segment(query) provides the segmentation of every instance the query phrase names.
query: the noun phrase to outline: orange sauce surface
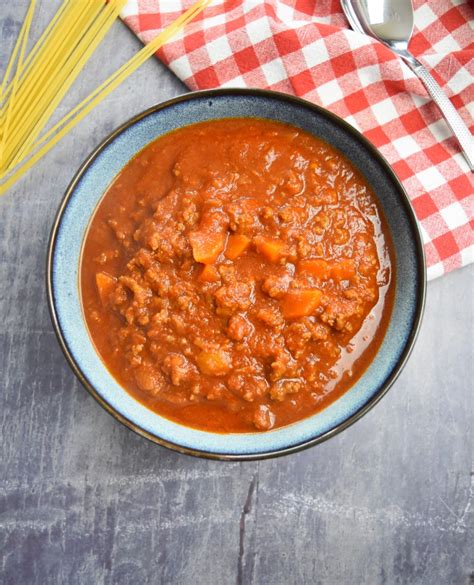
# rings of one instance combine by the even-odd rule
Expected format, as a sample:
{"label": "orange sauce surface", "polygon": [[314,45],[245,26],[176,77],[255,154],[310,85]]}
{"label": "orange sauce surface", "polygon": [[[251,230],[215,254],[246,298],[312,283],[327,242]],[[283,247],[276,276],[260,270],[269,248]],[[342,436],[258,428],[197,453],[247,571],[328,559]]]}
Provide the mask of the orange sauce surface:
{"label": "orange sauce surface", "polygon": [[92,340],[106,365],[122,386],[150,409],[184,425],[217,432],[263,431],[289,424],[321,410],[349,389],[372,361],[387,329],[394,298],[394,253],[388,228],[368,183],[346,158],[326,143],[295,127],[258,119],[228,119],[192,125],[163,136],[144,148],[118,175],[98,206],[85,239],[81,271],[83,308]]}

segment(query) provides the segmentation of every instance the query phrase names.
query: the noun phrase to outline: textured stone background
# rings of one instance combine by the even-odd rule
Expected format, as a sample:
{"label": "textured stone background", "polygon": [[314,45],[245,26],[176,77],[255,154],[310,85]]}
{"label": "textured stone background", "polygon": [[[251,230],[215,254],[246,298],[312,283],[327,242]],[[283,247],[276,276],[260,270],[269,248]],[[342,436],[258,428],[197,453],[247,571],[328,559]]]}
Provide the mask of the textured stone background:
{"label": "textured stone background", "polygon": [[[1,434],[0,489],[0,584],[22,584],[235,584],[446,584],[473,583],[472,530],[472,426],[473,334],[472,267],[429,284],[426,316],[415,351],[396,385],[375,409],[344,433],[316,448],[278,460],[241,464],[203,461],[169,452],[134,435],[107,415],[77,382],[61,354],[50,321],[45,298],[44,269],[48,236],[59,201],[76,168],[94,146],[118,124],[156,102],[186,90],[161,64],[151,60],[91,115],[0,202],[0,430]],[[85,94],[140,46],[119,22],[74,89],[74,100]],[[23,17],[28,0],[0,1],[0,63],[2,67]],[[33,32],[42,31],[58,0],[41,1]]]}

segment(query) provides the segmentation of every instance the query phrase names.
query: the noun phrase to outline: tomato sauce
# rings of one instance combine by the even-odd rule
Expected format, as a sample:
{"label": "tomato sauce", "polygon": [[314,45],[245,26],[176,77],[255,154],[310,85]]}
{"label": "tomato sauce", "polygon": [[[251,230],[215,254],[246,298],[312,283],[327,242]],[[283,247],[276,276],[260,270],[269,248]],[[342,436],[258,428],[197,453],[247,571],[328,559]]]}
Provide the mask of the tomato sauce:
{"label": "tomato sauce", "polygon": [[295,127],[271,121],[250,118],[212,121],[185,127],[157,139],[133,158],[115,179],[97,208],[85,239],[81,271],[81,288],[84,313],[94,346],[113,375],[128,392],[152,410],[183,425],[216,432],[265,431],[298,421],[326,407],[350,388],[374,358],[386,331],[394,299],[394,253],[388,228],[370,186],[350,162],[330,145]]}

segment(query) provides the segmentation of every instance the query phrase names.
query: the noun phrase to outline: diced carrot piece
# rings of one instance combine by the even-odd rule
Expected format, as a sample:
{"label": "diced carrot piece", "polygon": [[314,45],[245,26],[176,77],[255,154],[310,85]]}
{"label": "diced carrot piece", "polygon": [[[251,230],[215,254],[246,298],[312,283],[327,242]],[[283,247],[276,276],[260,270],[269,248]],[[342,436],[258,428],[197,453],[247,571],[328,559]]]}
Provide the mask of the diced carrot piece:
{"label": "diced carrot piece", "polygon": [[349,280],[354,277],[355,273],[355,268],[353,259],[344,259],[334,263],[331,269],[331,276],[336,280]]}
{"label": "diced carrot piece", "polygon": [[299,271],[306,272],[316,277],[321,279],[326,280],[330,277],[331,273],[331,269],[330,264],[326,261],[322,259],[311,259],[307,260],[304,260],[299,263]]}
{"label": "diced carrot piece", "polygon": [[194,260],[206,264],[211,264],[216,260],[220,253],[224,250],[226,235],[225,233],[221,233],[201,231],[189,232],[189,239],[192,247]]}
{"label": "diced carrot piece", "polygon": [[195,358],[200,371],[204,374],[217,376],[221,376],[226,374],[230,371],[232,364],[230,356],[225,352],[221,350],[215,351],[203,351]]}
{"label": "diced carrot piece", "polygon": [[204,266],[198,278],[202,282],[216,282],[220,280],[220,275],[216,268],[212,265],[204,265]]}
{"label": "diced carrot piece", "polygon": [[108,302],[109,297],[112,292],[117,281],[116,278],[112,276],[105,272],[98,272],[96,275],[96,282],[97,288],[101,302],[105,306]]}
{"label": "diced carrot piece", "polygon": [[240,234],[234,234],[229,236],[225,253],[225,255],[228,259],[233,260],[242,254],[249,247],[251,240],[247,236]]}
{"label": "diced carrot piece", "polygon": [[284,256],[286,247],[283,241],[262,236],[261,236],[254,239],[256,250],[265,257],[268,261],[275,263],[277,262]]}
{"label": "diced carrot piece", "polygon": [[318,307],[321,300],[322,292],[317,289],[296,289],[287,292],[283,298],[281,304],[283,315],[286,319],[292,319],[311,315]]}

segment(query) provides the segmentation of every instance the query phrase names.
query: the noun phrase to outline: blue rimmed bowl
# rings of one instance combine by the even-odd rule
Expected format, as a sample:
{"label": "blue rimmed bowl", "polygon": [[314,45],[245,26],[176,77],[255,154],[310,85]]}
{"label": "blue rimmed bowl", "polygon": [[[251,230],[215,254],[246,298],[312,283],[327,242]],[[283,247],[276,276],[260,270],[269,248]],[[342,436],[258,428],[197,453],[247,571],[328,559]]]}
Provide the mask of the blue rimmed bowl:
{"label": "blue rimmed bowl", "polygon": [[[225,89],[187,94],[158,105],[136,116],[112,133],[90,156],[80,168],[66,192],[53,227],[49,246],[47,270],[48,299],[53,323],[61,346],[72,369],[95,399],[117,419],[138,433],[160,444],[184,453],[219,459],[254,459],[290,453],[325,440],[352,424],[378,402],[397,378],[411,351],[420,325],[425,298],[426,274],[422,243],[414,214],[405,191],[387,163],[374,147],[359,133],[338,117],[315,105],[287,95],[261,90]],[[319,413],[288,426],[263,433],[221,434],[202,431],[183,426],[152,412],[126,392],[111,375],[95,350],[89,335],[82,309],[79,282],[82,245],[92,216],[108,187],[127,162],[149,143],[164,134],[188,124],[227,117],[258,117],[289,123],[317,136],[339,149],[361,171],[372,187],[385,213],[395,246],[397,279],[394,307],[386,335],[375,358],[363,375],[348,392]]]}

